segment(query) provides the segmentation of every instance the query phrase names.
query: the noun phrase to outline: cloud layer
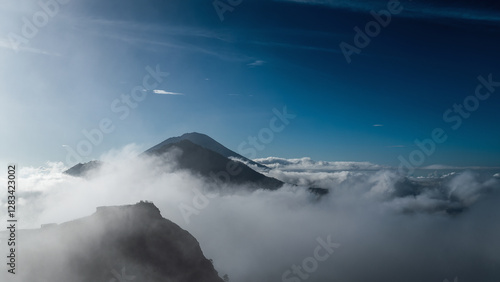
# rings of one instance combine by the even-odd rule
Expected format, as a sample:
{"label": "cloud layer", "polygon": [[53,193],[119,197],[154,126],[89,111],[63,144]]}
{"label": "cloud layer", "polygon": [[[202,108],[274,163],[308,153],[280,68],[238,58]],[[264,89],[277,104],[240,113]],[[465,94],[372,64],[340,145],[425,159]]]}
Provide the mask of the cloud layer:
{"label": "cloud layer", "polygon": [[[303,186],[288,185],[277,191],[258,190],[250,193],[241,187],[229,187],[223,192],[214,191],[203,179],[188,172],[176,170],[173,158],[166,161],[153,158],[136,157],[139,152],[136,146],[128,146],[121,150],[108,153],[101,159],[107,163],[87,178],[76,178],[63,174],[64,166],[59,163],[48,163],[45,168],[23,168],[20,173],[19,204],[21,223],[24,228],[36,227],[43,223],[59,223],[92,214],[97,206],[130,204],[143,200],[151,200],[160,208],[162,215],[178,224],[197,238],[206,256],[214,260],[214,265],[221,275],[227,273],[231,281],[304,281],[296,274],[290,274],[297,280],[282,280],[283,273],[309,261],[318,245],[318,238],[328,238],[341,245],[326,260],[318,262],[316,269],[311,272],[302,271],[308,275],[307,281],[441,281],[459,276],[460,281],[498,281],[500,258],[499,227],[495,220],[500,216],[499,199],[500,179],[483,178],[474,171],[459,173],[442,178],[408,180],[389,170],[323,171],[324,167],[341,167],[338,163],[314,162],[307,158],[291,160],[268,158],[267,164],[281,168],[312,167],[309,171],[290,171],[272,169],[267,173]],[[330,194],[320,198],[306,191],[307,185],[316,185],[330,189]],[[182,205],[191,207],[195,212],[189,215],[189,224],[180,207]]]}
{"label": "cloud layer", "polygon": [[383,168],[383,166],[378,165],[367,162],[346,162],[338,161],[334,162],[326,161],[315,161],[308,157],[292,159],[288,159],[276,157],[269,157],[256,159],[254,161],[262,164],[274,169],[289,170],[306,170],[335,171],[358,170],[377,170]]}

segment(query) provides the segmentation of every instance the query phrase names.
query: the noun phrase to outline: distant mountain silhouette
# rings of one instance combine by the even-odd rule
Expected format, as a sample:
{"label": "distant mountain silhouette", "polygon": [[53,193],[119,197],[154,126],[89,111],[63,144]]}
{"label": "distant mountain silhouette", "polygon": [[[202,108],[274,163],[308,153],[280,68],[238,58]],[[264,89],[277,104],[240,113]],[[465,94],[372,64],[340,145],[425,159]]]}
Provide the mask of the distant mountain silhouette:
{"label": "distant mountain silhouette", "polygon": [[243,163],[232,160],[216,152],[198,145],[186,139],[173,143],[168,142],[164,145],[158,146],[164,142],[144,152],[151,155],[162,155],[176,148],[181,150],[181,154],[177,156],[177,161],[180,169],[188,169],[203,176],[215,181],[219,181],[230,184],[247,184],[255,186],[256,188],[277,189],[281,187],[284,183],[274,178],[268,177],[252,169]]}
{"label": "distant mountain silhouette", "polygon": [[[245,184],[252,188],[261,188],[273,190],[282,187],[284,183],[277,179],[270,177],[258,172],[241,162],[231,160],[230,157],[241,159],[247,163],[252,164],[264,169],[269,169],[269,168],[248,159],[228,149],[213,139],[206,135],[194,132],[195,133],[187,133],[178,137],[172,137],[152,147],[144,152],[143,155],[150,155],[161,156],[175,148],[180,150],[181,154],[177,156],[178,167],[182,169],[187,169],[208,179],[211,180],[229,184]],[[94,161],[83,164],[78,164],[64,172],[74,176],[84,176],[91,170],[99,167],[102,163],[98,161]],[[315,195],[322,196],[328,193],[327,189],[316,187],[312,187],[307,190]]]}
{"label": "distant mountain silhouette", "polygon": [[190,133],[186,133],[181,136],[169,138],[162,142],[145,151],[145,153],[148,153],[169,144],[177,143],[183,140],[188,140],[197,145],[215,152],[227,158],[233,157],[244,161],[263,169],[270,169],[266,166],[261,164],[247,158],[227,148],[218,142],[207,135],[195,132]]}
{"label": "distant mountain silhouette", "polygon": [[[108,207],[99,207],[94,215],[58,225],[48,225],[44,228],[33,230],[19,230],[18,235],[22,240],[18,249],[18,272],[14,275],[3,272],[0,276],[0,281],[77,282],[109,282],[113,281],[162,282],[166,281],[187,282],[222,282],[211,262],[204,256],[197,240],[189,233],[174,223],[162,217],[157,207],[147,202],[141,202],[135,205]],[[1,279],[9,275],[7,280]]]}
{"label": "distant mountain silhouette", "polygon": [[63,172],[66,173],[66,174],[79,177],[84,176],[90,171],[98,168],[102,165],[101,161],[94,160],[86,163],[79,163],[76,165],[65,171]]}

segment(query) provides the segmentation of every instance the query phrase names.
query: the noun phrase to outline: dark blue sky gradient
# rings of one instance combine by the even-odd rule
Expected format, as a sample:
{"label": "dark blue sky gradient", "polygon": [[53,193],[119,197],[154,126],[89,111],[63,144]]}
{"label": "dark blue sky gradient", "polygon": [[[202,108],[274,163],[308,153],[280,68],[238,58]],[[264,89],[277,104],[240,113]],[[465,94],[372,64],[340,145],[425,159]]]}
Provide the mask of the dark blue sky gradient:
{"label": "dark blue sky gradient", "polygon": [[[41,124],[27,132],[18,133],[7,145],[17,147],[5,153],[5,157],[35,164],[48,160],[64,161],[66,152],[62,144],[74,147],[83,137],[81,130],[96,128],[101,118],[110,117],[116,127],[85,159],[97,158],[103,152],[133,142],[149,147],[171,136],[194,131],[206,133],[235,151],[249,136],[255,136],[273,117],[272,108],[282,109],[285,105],[296,117],[256,156],[305,157],[333,161],[367,161],[387,165],[398,165],[398,155],[406,157],[415,149],[414,140],[429,138],[434,128],[443,128],[449,136],[446,142],[437,146],[436,152],[427,158],[424,165],[441,164],[460,166],[500,166],[500,88],[478,107],[458,130],[454,130],[442,119],[445,111],[474,93],[480,75],[500,81],[500,8],[494,1],[401,1],[406,10],[392,18],[391,23],[348,63],[338,47],[342,40],[352,45],[356,26],[362,28],[373,19],[368,11],[385,9],[387,1],[350,1],[346,4],[338,1],[307,4],[290,1],[244,1],[220,21],[211,1],[113,1],[74,1],[61,8],[61,13],[26,46],[59,54],[55,57],[20,51],[4,78],[4,86],[16,94],[16,101],[7,99],[7,103],[24,105],[22,118],[17,125]],[[110,108],[111,102],[140,83],[148,65],[159,66],[171,76],[157,88],[183,94],[178,96],[150,94],[125,120],[118,120]],[[2,30],[4,36],[21,25],[20,17],[32,15],[35,8],[14,12],[10,29]],[[29,146],[29,136],[38,135],[37,146]],[[259,66],[248,65],[256,61],[266,62]]]}

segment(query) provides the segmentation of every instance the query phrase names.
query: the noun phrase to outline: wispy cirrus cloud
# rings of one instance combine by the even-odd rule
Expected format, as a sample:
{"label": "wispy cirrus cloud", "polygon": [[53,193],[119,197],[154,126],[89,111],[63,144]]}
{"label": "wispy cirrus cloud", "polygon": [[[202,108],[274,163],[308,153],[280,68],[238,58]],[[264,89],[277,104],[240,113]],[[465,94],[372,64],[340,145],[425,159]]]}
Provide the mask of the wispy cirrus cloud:
{"label": "wispy cirrus cloud", "polygon": [[[398,16],[415,18],[442,18],[468,20],[489,21],[496,22],[500,21],[500,13],[494,11],[477,5],[467,5],[444,3],[439,3],[439,1],[430,2],[414,1],[399,1],[402,6],[404,6],[404,13],[399,14]],[[346,0],[276,0],[274,1],[287,2],[293,2],[305,4],[329,6],[333,8],[344,9],[363,12],[367,12],[373,10],[379,10],[384,8],[388,5],[386,0],[344,1]]]}
{"label": "wispy cirrus cloud", "polygon": [[166,95],[184,95],[184,93],[172,92],[159,89],[157,89],[153,90],[154,95],[155,94]]}
{"label": "wispy cirrus cloud", "polygon": [[15,49],[9,39],[0,39],[0,48],[7,49],[11,50],[13,53],[20,52],[25,52],[38,54],[52,56],[60,56],[60,54],[46,51],[41,49],[35,48],[30,47],[20,46]]}
{"label": "wispy cirrus cloud", "polygon": [[256,67],[264,65],[266,62],[267,61],[259,60],[255,60],[254,62],[247,64],[248,66],[252,67]]}
{"label": "wispy cirrus cloud", "polygon": [[[74,28],[79,32],[89,34],[93,36],[121,41],[131,46],[139,48],[156,48],[176,50],[181,50],[185,52],[189,52],[200,53],[216,57],[226,61],[245,62],[252,60],[252,57],[237,52],[225,51],[218,47],[222,45],[231,44],[236,40],[234,36],[231,32],[217,31],[202,27],[189,27],[183,26],[167,27],[163,24],[146,23],[131,21],[99,19],[89,19],[85,18],[79,23],[75,24]],[[212,40],[217,43],[216,47],[193,43],[192,40]]]}

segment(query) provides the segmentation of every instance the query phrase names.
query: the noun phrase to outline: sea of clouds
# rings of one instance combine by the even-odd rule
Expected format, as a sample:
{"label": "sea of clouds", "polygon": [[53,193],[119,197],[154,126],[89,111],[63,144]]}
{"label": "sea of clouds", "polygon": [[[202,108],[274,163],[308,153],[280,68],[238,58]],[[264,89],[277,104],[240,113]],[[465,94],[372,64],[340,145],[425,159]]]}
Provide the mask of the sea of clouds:
{"label": "sea of clouds", "polygon": [[[292,159],[269,158],[256,160],[270,167],[264,174],[289,183],[277,191],[260,190],[250,191],[240,186],[228,186],[218,191],[203,178],[185,170],[176,170],[175,153],[169,158],[139,157],[139,146],[129,145],[120,150],[114,150],[102,156],[103,166],[83,178],[69,176],[62,172],[68,168],[61,163],[51,163],[39,168],[23,167],[18,171],[19,223],[22,228],[37,228],[44,223],[60,223],[91,215],[98,206],[133,204],[141,200],[150,200],[160,209],[163,216],[181,226],[197,238],[206,257],[211,258],[220,275],[228,274],[231,281],[251,282],[282,281],[375,281],[433,281],[440,282],[457,277],[462,281],[500,281],[500,227],[498,220],[500,213],[500,179],[492,174],[488,177],[474,170],[467,170],[434,177],[407,178],[388,168],[368,163],[334,162],[316,162],[308,158]],[[313,262],[315,251],[319,245],[318,240],[330,240],[339,246],[325,260]],[[327,188],[330,192],[321,198],[307,191],[308,187]],[[189,215],[187,221],[181,206],[191,206],[196,212]],[[302,268],[302,275],[293,272],[298,267]],[[2,205],[6,209],[5,197],[0,197]],[[1,213],[0,221],[6,222],[5,214]],[[6,183],[3,175],[0,182]]]}

